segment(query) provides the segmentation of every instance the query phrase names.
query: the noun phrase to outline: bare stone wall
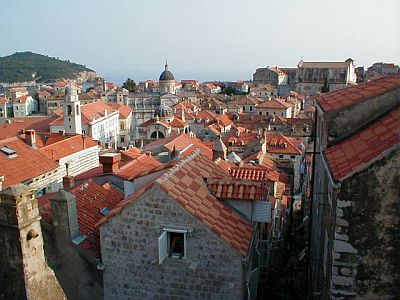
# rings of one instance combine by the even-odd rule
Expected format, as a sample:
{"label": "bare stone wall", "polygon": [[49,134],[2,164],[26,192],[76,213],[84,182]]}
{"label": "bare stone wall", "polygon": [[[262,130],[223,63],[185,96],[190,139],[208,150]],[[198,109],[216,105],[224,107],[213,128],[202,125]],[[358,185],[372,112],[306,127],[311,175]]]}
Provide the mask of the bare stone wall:
{"label": "bare stone wall", "polygon": [[[104,299],[244,299],[244,287],[242,257],[235,249],[206,228],[203,224],[193,217],[171,198],[162,191],[157,184],[150,190],[100,227],[102,257],[105,269],[103,274],[104,282]],[[167,226],[187,226],[193,229],[193,234],[187,234],[187,259],[166,258],[162,264],[158,265],[158,239],[161,234],[160,227]]]}
{"label": "bare stone wall", "polygon": [[400,200],[399,196],[400,178],[400,150],[397,149],[387,157],[374,163],[367,170],[363,171],[343,182],[336,204],[336,219],[335,236],[333,248],[332,283],[331,293],[333,298],[342,299],[354,298],[359,299],[400,299]]}

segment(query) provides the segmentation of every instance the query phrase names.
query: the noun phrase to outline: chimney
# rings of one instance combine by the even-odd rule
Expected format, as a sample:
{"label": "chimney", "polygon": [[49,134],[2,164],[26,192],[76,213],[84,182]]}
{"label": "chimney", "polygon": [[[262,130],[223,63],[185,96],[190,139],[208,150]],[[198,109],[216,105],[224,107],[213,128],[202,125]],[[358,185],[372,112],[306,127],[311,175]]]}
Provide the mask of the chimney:
{"label": "chimney", "polygon": [[72,188],[74,185],[74,177],[72,176],[67,175],[63,177],[63,187],[65,190],[68,189]]}
{"label": "chimney", "polygon": [[116,172],[119,168],[119,165],[118,165],[121,160],[121,154],[119,153],[106,153],[99,156],[100,163],[103,165],[103,173],[112,173]]}
{"label": "chimney", "polygon": [[0,193],[3,189],[4,176],[0,176]]}
{"label": "chimney", "polygon": [[52,218],[53,224],[56,229],[56,238],[59,242],[61,244],[67,240],[72,240],[80,235],[77,215],[76,202],[76,196],[64,190],[59,190],[56,194],[52,196],[50,200],[51,202]]}
{"label": "chimney", "polygon": [[25,140],[26,144],[33,148],[36,148],[36,133],[34,129],[28,129],[30,130],[25,130]]}

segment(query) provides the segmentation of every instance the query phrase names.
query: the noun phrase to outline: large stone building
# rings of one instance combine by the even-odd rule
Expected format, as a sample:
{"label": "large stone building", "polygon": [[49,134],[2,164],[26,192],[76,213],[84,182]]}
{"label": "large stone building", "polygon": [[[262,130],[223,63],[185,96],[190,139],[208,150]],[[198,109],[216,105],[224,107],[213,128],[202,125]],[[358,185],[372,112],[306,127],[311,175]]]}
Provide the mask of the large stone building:
{"label": "large stone building", "polygon": [[400,171],[400,140],[399,136],[400,116],[400,75],[394,75],[365,83],[336,92],[323,94],[319,98],[317,106],[317,137],[315,147],[315,169],[311,217],[312,227],[308,293],[314,299],[398,299],[400,295],[399,283],[400,275],[399,269],[400,259],[398,225],[400,221],[399,201]]}
{"label": "large stone building", "polygon": [[356,79],[355,66],[353,60],[349,58],[344,62],[305,62],[301,60],[298,64],[296,87],[297,91],[304,94],[311,95],[321,92],[324,85],[330,91],[334,91],[352,85],[356,84]]}
{"label": "large stone building", "polygon": [[[215,195],[211,192],[213,185],[210,179],[230,176],[227,172],[196,151],[178,162],[170,169],[148,175],[147,182],[142,180],[142,184],[133,195],[112,211],[99,222],[102,257],[104,268],[104,299],[164,299],[168,298],[201,299],[255,299],[259,266],[255,248],[257,244],[259,226],[239,214],[218,197],[232,198],[232,195]],[[257,194],[255,187],[247,187],[253,191],[253,200],[260,200],[265,193]],[[243,192],[239,197],[246,197]]]}

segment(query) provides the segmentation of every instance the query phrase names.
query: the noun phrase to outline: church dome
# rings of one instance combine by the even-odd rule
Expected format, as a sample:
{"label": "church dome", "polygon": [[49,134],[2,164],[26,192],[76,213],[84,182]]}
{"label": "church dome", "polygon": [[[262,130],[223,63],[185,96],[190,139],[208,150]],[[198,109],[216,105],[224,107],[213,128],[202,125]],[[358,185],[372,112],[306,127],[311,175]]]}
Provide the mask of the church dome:
{"label": "church dome", "polygon": [[165,80],[175,80],[174,76],[168,69],[168,65],[166,62],[165,69],[161,74],[159,78],[160,81]]}
{"label": "church dome", "polygon": [[171,118],[173,116],[173,112],[171,108],[163,104],[156,109],[155,113],[155,117],[164,118]]}

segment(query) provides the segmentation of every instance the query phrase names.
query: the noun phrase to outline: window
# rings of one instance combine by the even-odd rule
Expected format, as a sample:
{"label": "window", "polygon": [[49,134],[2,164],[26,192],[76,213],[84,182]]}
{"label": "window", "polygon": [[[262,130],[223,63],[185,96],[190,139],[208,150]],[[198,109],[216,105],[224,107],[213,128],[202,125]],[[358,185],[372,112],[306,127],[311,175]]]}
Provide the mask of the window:
{"label": "window", "polygon": [[284,155],[279,155],[279,158],[284,158]]}
{"label": "window", "polygon": [[291,159],[295,159],[295,155],[291,155],[290,157]]}
{"label": "window", "polygon": [[166,257],[169,257],[179,259],[186,259],[186,236],[187,230],[169,229],[165,229],[161,235],[158,240],[159,252],[159,265],[163,262]]}
{"label": "window", "polygon": [[120,138],[120,142],[123,143],[125,142],[124,137],[122,135]]}

